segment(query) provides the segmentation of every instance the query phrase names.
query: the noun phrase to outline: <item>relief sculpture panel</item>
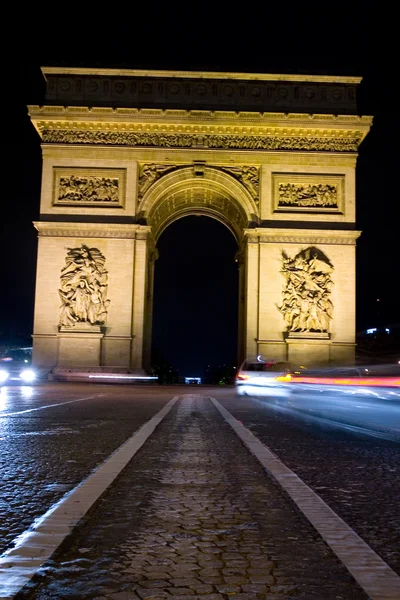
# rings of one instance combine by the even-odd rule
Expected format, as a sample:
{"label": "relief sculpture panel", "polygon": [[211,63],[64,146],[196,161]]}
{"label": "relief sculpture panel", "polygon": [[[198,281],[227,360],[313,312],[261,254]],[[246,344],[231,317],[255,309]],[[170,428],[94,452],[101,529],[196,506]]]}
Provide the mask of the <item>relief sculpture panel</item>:
{"label": "relief sculpture panel", "polygon": [[296,211],[306,212],[343,213],[343,200],[344,176],[281,174],[273,174],[273,187],[274,209],[275,212],[283,211],[287,212]]}
{"label": "relief sculpture panel", "polygon": [[124,204],[125,190],[125,174],[124,170],[110,169],[54,169],[54,206],[93,206],[122,207]]}
{"label": "relief sculpture panel", "polygon": [[59,294],[62,302],[61,306],[59,326],[60,330],[71,329],[78,329],[84,326],[88,327],[105,325],[110,301],[107,297],[108,281],[108,273],[104,267],[105,259],[101,252],[96,248],[90,248],[84,244],[79,248],[69,248],[66,259],[66,263],[61,272],[61,283]]}
{"label": "relief sculpture panel", "polygon": [[286,253],[282,251],[282,267],[281,272],[285,278],[285,285],[282,297],[282,304],[278,308],[282,313],[289,335],[297,333],[309,333],[328,334],[333,313],[333,305],[330,298],[333,282],[331,276],[334,267],[322,251],[314,247],[310,247],[301,251],[293,258],[288,257]]}

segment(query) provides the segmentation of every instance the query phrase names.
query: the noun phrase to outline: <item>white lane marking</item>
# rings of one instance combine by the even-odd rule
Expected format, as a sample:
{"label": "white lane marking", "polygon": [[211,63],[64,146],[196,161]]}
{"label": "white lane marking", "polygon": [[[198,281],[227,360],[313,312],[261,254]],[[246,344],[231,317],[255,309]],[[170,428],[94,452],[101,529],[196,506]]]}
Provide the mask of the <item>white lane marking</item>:
{"label": "white lane marking", "polygon": [[214,398],[210,398],[214,405],[251,452],[284,489],[329,546],[342,562],[358,583],[372,600],[400,600],[400,578],[353,530],[309,487],[251,432],[236,419]]}
{"label": "white lane marking", "polygon": [[64,402],[48,405],[43,406],[14,412],[6,413],[0,413],[0,418],[4,417],[13,416],[26,413],[37,411],[45,409],[64,405],[83,401],[101,397],[106,394],[96,394],[96,395]]}
{"label": "white lane marking", "polygon": [[26,531],[14,540],[14,545],[0,556],[0,598],[12,599],[19,590],[28,582],[43,563],[49,558],[95,502],[114,480],[136,453],[171,409],[178,399],[177,395],[169,401],[155,416],[142,426],[107,459],[82,482],[55,504]]}

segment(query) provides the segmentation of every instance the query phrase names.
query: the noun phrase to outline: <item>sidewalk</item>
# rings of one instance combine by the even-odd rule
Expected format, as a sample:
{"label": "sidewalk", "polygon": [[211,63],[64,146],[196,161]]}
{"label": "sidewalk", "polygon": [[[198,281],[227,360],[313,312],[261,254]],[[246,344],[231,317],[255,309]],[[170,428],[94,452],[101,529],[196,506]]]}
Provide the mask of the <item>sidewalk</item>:
{"label": "sidewalk", "polygon": [[89,512],[78,527],[28,585],[16,596],[17,600],[39,599],[156,600],[160,599],[189,600],[197,599],[210,600],[282,600],[290,597],[299,600],[366,600],[367,596],[309,523],[297,510],[278,485],[271,480],[208,399],[192,395],[179,400],[116,481]]}

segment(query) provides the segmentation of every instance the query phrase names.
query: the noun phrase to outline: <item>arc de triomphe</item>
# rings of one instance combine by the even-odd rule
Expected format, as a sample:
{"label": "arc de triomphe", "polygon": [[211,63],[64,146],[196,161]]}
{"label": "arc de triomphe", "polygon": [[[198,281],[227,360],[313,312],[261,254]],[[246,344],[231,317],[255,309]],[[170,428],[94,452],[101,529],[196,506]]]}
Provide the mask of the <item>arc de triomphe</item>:
{"label": "arc de triomphe", "polygon": [[38,232],[38,250],[32,360],[41,368],[150,370],[154,264],[159,236],[174,220],[193,214],[213,217],[226,225],[237,239],[239,278],[239,358],[259,354],[303,364],[353,361],[355,348],[355,247],[360,232],[355,229],[355,175],[358,147],[370,129],[372,117],[357,115],[356,89],[362,79],[355,77],[51,68],[41,69],[46,79],[46,97],[44,106],[29,106],[30,119],[42,138],[43,161],[40,220],[34,224]]}

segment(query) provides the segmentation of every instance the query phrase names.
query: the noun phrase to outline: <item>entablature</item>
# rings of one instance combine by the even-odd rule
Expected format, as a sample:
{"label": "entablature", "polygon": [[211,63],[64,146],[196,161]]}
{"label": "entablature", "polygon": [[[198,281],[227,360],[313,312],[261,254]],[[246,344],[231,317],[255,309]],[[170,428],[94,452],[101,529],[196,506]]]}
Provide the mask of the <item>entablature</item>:
{"label": "entablature", "polygon": [[371,127],[372,117],[367,116],[276,113],[258,113],[219,111],[195,111],[128,109],[40,106],[29,106],[30,117],[44,144],[67,144],[140,147],[226,149],[269,150],[356,152]]}

